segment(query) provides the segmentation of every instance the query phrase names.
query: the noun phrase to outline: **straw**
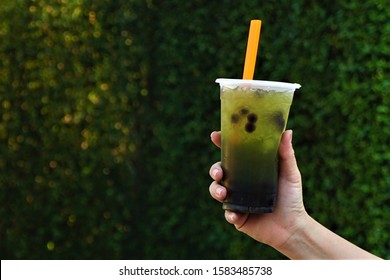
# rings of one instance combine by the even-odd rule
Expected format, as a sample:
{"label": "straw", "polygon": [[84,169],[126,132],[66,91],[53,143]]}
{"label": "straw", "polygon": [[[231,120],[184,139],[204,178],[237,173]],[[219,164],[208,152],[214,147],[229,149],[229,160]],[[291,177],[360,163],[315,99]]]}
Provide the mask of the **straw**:
{"label": "straw", "polygon": [[256,61],[258,46],[260,38],[261,22],[262,24],[261,20],[251,20],[247,45],[246,53],[245,62],[244,66],[243,79],[247,80],[251,80],[253,79]]}

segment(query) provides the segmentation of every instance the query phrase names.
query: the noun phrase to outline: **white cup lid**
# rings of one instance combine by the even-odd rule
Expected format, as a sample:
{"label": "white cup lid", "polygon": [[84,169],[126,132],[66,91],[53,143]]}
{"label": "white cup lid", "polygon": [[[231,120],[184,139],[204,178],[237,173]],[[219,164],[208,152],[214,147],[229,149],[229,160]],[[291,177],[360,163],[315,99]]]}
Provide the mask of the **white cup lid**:
{"label": "white cup lid", "polygon": [[238,86],[242,87],[263,88],[267,90],[293,90],[298,89],[302,86],[301,85],[296,83],[290,83],[271,81],[256,80],[252,80],[232,79],[218,78],[215,82],[220,84],[220,86],[236,87]]}

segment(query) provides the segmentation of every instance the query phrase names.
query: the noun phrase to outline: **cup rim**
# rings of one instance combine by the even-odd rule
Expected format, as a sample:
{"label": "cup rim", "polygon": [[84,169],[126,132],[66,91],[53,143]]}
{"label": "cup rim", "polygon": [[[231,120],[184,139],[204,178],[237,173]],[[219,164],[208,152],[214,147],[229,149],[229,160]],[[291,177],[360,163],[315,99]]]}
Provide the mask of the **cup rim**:
{"label": "cup rim", "polygon": [[298,89],[302,86],[301,85],[296,83],[290,83],[273,81],[257,80],[251,80],[235,79],[219,78],[215,80],[215,82],[220,84],[220,86],[224,86],[235,87],[239,86],[244,87],[261,88],[265,88],[268,90],[282,90],[280,89],[289,90],[293,90]]}

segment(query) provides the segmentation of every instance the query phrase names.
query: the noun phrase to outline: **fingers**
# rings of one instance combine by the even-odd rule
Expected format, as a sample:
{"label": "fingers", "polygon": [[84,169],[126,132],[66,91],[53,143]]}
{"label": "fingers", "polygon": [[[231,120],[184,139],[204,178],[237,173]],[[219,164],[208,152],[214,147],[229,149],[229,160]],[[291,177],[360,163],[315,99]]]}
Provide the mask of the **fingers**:
{"label": "fingers", "polygon": [[[209,191],[212,197],[217,200],[221,202],[226,198],[227,192],[226,188],[220,185],[219,183],[222,179],[223,175],[223,171],[221,167],[220,162],[218,162],[211,166],[209,173],[214,180],[209,187]],[[225,218],[228,222],[232,224],[239,230],[245,223],[249,215],[248,214],[232,212],[233,211],[225,211]],[[212,141],[217,147],[221,148],[221,132],[213,131],[210,136]]]}
{"label": "fingers", "polygon": [[216,146],[220,148],[221,146],[221,132],[219,132],[213,131],[210,136],[212,141]]}
{"label": "fingers", "polygon": [[[225,188],[219,184],[217,183],[221,181],[223,176],[223,172],[219,161],[213,165],[211,167],[209,171],[210,176],[213,178],[214,182],[212,182],[209,188],[209,191],[212,197],[220,202],[225,199],[227,192]],[[221,133],[219,132],[213,131],[210,136],[212,141],[217,147],[221,147]]]}
{"label": "fingers", "polygon": [[213,198],[219,201],[221,201],[225,198],[227,193],[226,188],[225,188],[218,183],[219,182],[221,181],[223,176],[223,172],[219,161],[211,166],[209,173],[211,177],[212,177],[214,181],[211,184],[209,188],[210,193]]}
{"label": "fingers", "polygon": [[227,193],[226,188],[225,188],[214,181],[215,182],[212,182],[209,188],[210,195],[216,200],[220,202],[222,202],[225,198]]}
{"label": "fingers", "polygon": [[218,182],[222,179],[223,175],[223,172],[221,166],[221,162],[217,162],[212,165],[209,171],[210,176],[216,181]]}
{"label": "fingers", "polygon": [[246,222],[248,218],[249,214],[247,213],[241,213],[229,211],[225,211],[225,218],[228,222],[232,224],[239,230]]}

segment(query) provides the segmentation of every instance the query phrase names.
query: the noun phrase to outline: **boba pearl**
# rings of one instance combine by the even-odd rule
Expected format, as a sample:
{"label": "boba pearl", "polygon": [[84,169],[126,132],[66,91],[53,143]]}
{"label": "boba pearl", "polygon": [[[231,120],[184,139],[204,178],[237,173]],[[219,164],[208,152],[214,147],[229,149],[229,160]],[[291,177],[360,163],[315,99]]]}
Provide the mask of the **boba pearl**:
{"label": "boba pearl", "polygon": [[253,123],[255,123],[256,122],[258,118],[256,114],[252,113],[250,114],[249,114],[247,118],[248,120],[248,122]]}
{"label": "boba pearl", "polygon": [[250,123],[250,122],[245,125],[245,130],[249,133],[251,133],[256,130],[256,127],[254,123]]}
{"label": "boba pearl", "polygon": [[237,114],[232,114],[231,118],[231,122],[233,123],[237,123],[239,120],[239,115]]}
{"label": "boba pearl", "polygon": [[240,114],[243,115],[245,115],[249,113],[249,110],[247,108],[243,108],[240,110]]}
{"label": "boba pearl", "polygon": [[283,115],[283,113],[281,112],[277,112],[273,117],[273,119],[275,123],[280,131],[283,131],[285,125],[285,121]]}

